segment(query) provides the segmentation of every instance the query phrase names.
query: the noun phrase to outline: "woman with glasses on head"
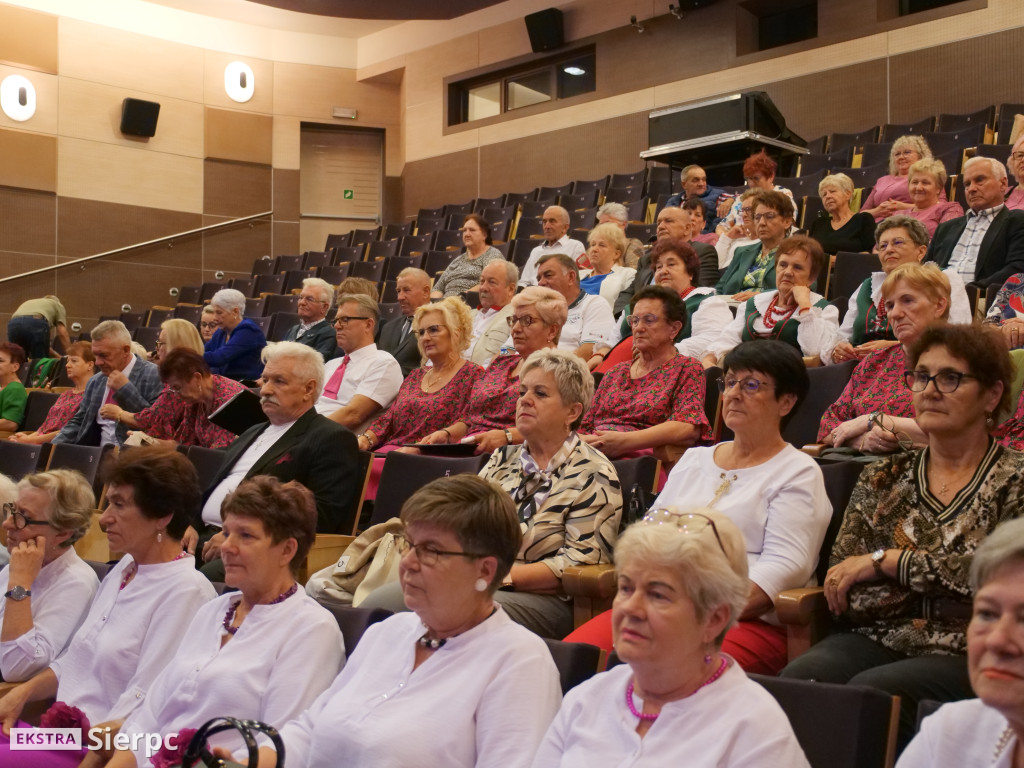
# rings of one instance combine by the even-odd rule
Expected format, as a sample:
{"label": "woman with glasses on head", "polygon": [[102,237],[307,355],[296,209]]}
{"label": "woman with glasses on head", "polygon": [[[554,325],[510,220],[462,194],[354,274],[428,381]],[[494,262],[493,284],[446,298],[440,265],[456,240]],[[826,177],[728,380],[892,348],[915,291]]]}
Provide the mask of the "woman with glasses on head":
{"label": "woman with glasses on head", "polygon": [[68,470],[55,470],[26,476],[18,483],[17,501],[3,504],[3,525],[11,564],[0,572],[0,591],[5,596],[0,605],[0,678],[8,683],[24,681],[47,667],[64,649],[84,615],[99,583],[95,573],[76,553],[72,545],[88,532],[95,503],[92,487],[79,473]]}
{"label": "woman with glasses on head", "polygon": [[[832,512],[820,470],[812,459],[783,440],[780,431],[807,393],[809,382],[803,361],[792,347],[776,340],[744,342],[726,354],[722,409],[724,421],[735,434],[734,440],[709,447],[694,447],[683,454],[654,504],[658,507],[696,504],[720,511],[738,526],[746,542],[749,571],[747,597],[734,625],[725,636],[723,648],[747,671],[773,675],[787,663],[786,634],[775,617],[773,602],[779,591],[813,584],[817,556]],[[593,643],[611,651],[611,626],[605,613],[570,635],[567,640]]]}
{"label": "woman with glasses on head", "polygon": [[480,282],[480,276],[485,265],[495,259],[504,259],[504,255],[492,245],[490,226],[483,217],[474,212],[466,216],[461,230],[465,251],[453,260],[434,283],[431,294],[432,298],[457,297],[463,293],[474,289]]}
{"label": "woman with glasses on head", "polygon": [[754,232],[759,242],[736,250],[732,261],[715,287],[719,295],[730,296],[736,301],[745,301],[760,292],[775,288],[775,266],[776,252],[793,224],[795,209],[790,197],[775,191],[760,191],[752,197],[753,219]]}
{"label": "woman with glasses on head", "polygon": [[489,454],[501,446],[522,443],[522,438],[515,426],[515,411],[520,389],[520,371],[527,358],[538,349],[555,348],[568,314],[566,302],[561,294],[549,288],[530,286],[514,296],[511,302],[514,311],[508,318],[514,350],[495,358],[473,385],[468,403],[457,420],[425,437],[423,442],[437,444],[454,443],[470,439],[476,443],[476,454]]}
{"label": "woman with glasses on head", "polygon": [[1024,499],[1024,455],[1000,445],[991,434],[995,417],[1008,406],[1011,369],[1008,352],[995,332],[941,323],[927,329],[909,350],[904,380],[913,400],[916,422],[926,439],[924,449],[901,452],[866,467],[856,483],[832,552],[823,593],[841,631],[834,632],[786,667],[783,676],[873,686],[901,697],[899,742],[903,747],[914,732],[918,700],[954,701],[971,695],[964,655],[971,594],[968,573],[976,546],[1003,520],[1020,515]]}
{"label": "woman with glasses on head", "polygon": [[[861,204],[861,212],[868,213],[878,222],[896,214],[907,213],[914,206],[909,192],[908,181],[908,173],[913,164],[923,159],[931,160],[933,156],[928,144],[922,136],[911,134],[899,137],[892,145],[889,162],[889,174],[881,176],[874,184],[869,195]],[[940,200],[946,200],[944,189],[940,195]]]}
{"label": "woman with glasses on head", "polygon": [[16,433],[9,438],[11,441],[38,444],[46,443],[53,439],[74,415],[82,401],[87,382],[95,374],[94,359],[90,342],[76,342],[67,347],[65,369],[73,384],[72,388],[62,392],[47,414],[46,418],[37,431]]}
{"label": "woman with glasses on head", "polygon": [[797,235],[786,239],[780,244],[775,257],[776,290],[765,291],[752,296],[709,345],[704,361],[705,367],[715,366],[727,352],[741,342],[762,339],[776,339],[792,345],[806,357],[818,357],[831,345],[838,328],[838,310],[823,297],[811,291],[811,287],[826,265],[826,257],[817,241],[807,236]]}
{"label": "woman with glasses on head", "polygon": [[749,679],[722,643],[745,609],[748,591],[748,563],[743,532],[722,513],[711,509],[682,513],[658,507],[624,533],[616,548],[617,593],[611,611],[616,653],[624,663],[581,684],[568,693],[533,762],[533,768],[591,768],[628,765],[678,765],[805,768],[809,765],[779,704],[762,686]]}
{"label": "woman with glasses on head", "polygon": [[[369,627],[333,684],[302,716],[280,729],[289,768],[380,766],[398,768],[443,765],[453,768],[516,768],[528,765],[560,702],[558,674],[546,645],[539,637],[513,622],[493,597],[520,550],[521,529],[510,496],[494,483],[472,475],[458,475],[429,482],[405,502],[400,515],[406,530],[399,540],[399,578],[404,601],[412,612],[402,612]],[[274,765],[275,754],[262,749],[260,764]]]}
{"label": "woman with glasses on head", "polygon": [[[882,269],[863,281],[850,298],[847,312],[839,329],[833,348],[822,355],[822,362],[828,364],[863,358],[874,352],[887,349],[898,344],[893,325],[889,321],[882,295],[882,284],[892,271],[903,264],[920,264],[925,256],[930,238],[923,224],[910,216],[896,215],[886,219],[875,227],[876,248]],[[950,284],[950,322],[969,324],[972,320],[972,311],[962,278],[955,269],[943,270]]]}

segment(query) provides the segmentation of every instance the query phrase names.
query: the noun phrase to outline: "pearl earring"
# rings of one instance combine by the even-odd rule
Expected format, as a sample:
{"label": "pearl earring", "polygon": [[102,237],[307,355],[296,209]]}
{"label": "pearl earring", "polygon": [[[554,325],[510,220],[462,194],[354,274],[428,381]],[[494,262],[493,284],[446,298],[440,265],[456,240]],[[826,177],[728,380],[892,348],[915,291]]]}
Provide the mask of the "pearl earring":
{"label": "pearl earring", "polygon": [[481,577],[475,581],[474,587],[477,592],[485,592],[488,586],[488,583],[485,579]]}
{"label": "pearl earring", "polygon": [[163,539],[163,535],[162,531],[158,531],[157,536],[157,543],[161,543]]}

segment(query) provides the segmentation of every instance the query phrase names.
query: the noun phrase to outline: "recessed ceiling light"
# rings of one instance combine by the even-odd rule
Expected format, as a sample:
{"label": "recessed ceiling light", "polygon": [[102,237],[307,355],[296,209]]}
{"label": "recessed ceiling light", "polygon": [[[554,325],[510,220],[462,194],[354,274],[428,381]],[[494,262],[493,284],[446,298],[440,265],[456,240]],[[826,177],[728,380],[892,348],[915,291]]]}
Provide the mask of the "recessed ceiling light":
{"label": "recessed ceiling light", "polygon": [[0,84],[0,107],[9,118],[19,122],[28,120],[36,113],[36,94],[33,84],[26,78],[19,75],[9,75]]}
{"label": "recessed ceiling light", "polygon": [[586,70],[577,66],[567,66],[562,69],[567,74],[575,76],[580,76],[586,74]]}

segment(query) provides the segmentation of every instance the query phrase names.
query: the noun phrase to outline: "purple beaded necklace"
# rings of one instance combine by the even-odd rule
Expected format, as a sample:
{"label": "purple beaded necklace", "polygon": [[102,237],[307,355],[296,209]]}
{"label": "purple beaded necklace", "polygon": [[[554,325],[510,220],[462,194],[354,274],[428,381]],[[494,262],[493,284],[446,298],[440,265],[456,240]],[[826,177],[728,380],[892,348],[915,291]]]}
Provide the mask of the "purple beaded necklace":
{"label": "purple beaded necklace", "polygon": [[[234,637],[240,627],[231,626],[241,599],[233,602],[226,613],[223,622],[223,627],[226,632]],[[292,586],[273,600],[265,604],[270,605],[278,604],[295,594],[298,588],[298,584],[293,582]]]}
{"label": "purple beaded necklace", "polygon": [[[634,683],[631,679],[626,691],[625,697],[627,706],[632,715],[643,721],[648,721],[653,722],[658,718],[660,713],[644,713],[637,710],[633,701]],[[709,685],[722,676],[728,665],[727,660],[723,657],[720,665],[714,673],[692,693],[687,696],[688,697],[693,695],[704,687]]]}

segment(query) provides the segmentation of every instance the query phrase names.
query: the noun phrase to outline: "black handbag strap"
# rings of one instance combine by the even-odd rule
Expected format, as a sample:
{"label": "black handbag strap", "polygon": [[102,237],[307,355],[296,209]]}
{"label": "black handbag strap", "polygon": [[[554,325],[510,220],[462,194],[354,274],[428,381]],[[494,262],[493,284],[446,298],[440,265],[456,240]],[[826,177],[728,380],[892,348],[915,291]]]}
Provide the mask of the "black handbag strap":
{"label": "black handbag strap", "polygon": [[208,738],[218,733],[232,729],[238,732],[246,743],[248,754],[248,767],[258,768],[258,745],[253,731],[266,735],[273,742],[277,755],[277,768],[284,768],[285,749],[279,733],[274,727],[258,721],[225,717],[211,719],[201,726],[193,737],[185,751],[182,762],[182,768],[191,768],[199,759],[209,768],[216,768],[224,765],[223,761],[213,756],[208,746]]}

